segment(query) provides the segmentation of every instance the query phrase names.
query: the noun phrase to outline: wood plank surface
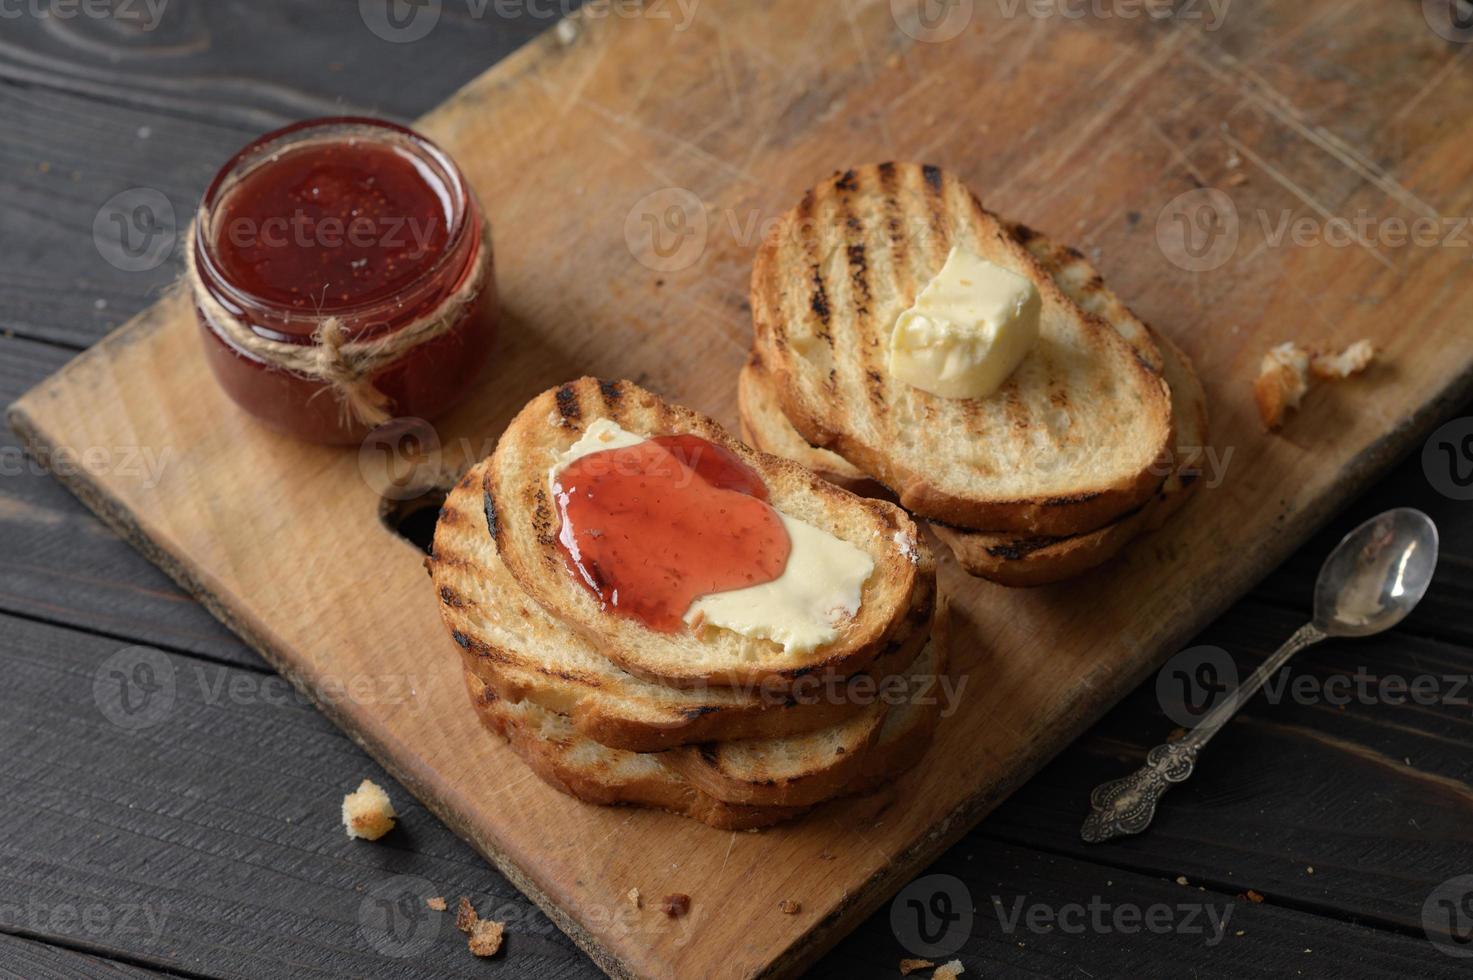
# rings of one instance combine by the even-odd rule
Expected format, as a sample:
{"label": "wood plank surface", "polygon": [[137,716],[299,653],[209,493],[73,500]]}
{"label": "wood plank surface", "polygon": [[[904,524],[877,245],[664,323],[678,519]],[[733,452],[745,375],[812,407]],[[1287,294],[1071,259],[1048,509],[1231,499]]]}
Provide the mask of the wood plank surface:
{"label": "wood plank surface", "polygon": [[[140,726],[121,728],[96,680],[118,664],[119,642],[0,615],[0,668],[13,681],[0,690],[0,781],[8,800],[0,929],[45,934],[50,941],[185,976],[408,977],[508,975],[533,979],[597,976],[597,971],[554,925],[362,755],[350,739],[274,676],[160,652],[156,663],[176,681],[166,707]],[[1060,808],[1025,804],[1032,785],[925,872],[955,878],[978,910],[962,957],[972,975],[1005,976],[1060,975],[1077,967],[1097,975],[1181,976],[1322,975],[1452,977],[1459,965],[1420,938],[1308,913],[1257,878],[1251,854],[1231,855],[1245,881],[1200,879],[1188,862],[1159,873],[1121,868],[1132,857],[1096,848],[1080,854],[1051,854],[999,836],[1018,822],[1076,810],[1083,783]],[[508,922],[507,950],[492,962],[475,961],[448,921],[405,913],[396,930],[375,914],[380,900],[420,894],[469,895],[483,912]],[[865,922],[810,973],[816,977],[892,976],[906,950],[895,938],[888,907]],[[374,844],[346,840],[336,820],[340,793],[365,776],[391,787],[401,824],[390,836]],[[1093,901],[1109,910],[1171,906],[1173,929],[1130,933],[1091,924],[1083,930],[1013,918],[1019,906],[1072,917]],[[53,976],[109,975],[69,953],[0,935],[0,966],[27,978],[47,975],[40,965],[56,959]],[[1289,757],[1274,783],[1312,782],[1317,771],[1298,762],[1292,738],[1262,750]],[[1165,842],[1164,853],[1190,860],[1177,834],[1141,839]],[[1337,877],[1328,866],[1321,909],[1335,905]],[[1235,767],[1218,755],[1212,770],[1232,780]],[[1099,766],[1100,746],[1084,742],[1085,756]],[[1451,860],[1451,853],[1429,838],[1420,845]],[[1248,887],[1267,894],[1263,905],[1244,898]],[[1209,909],[1228,927],[1213,935]],[[1202,816],[1184,796],[1193,822]]]}
{"label": "wood plank surface", "polygon": [[[736,313],[735,311],[734,314],[726,314],[723,320],[727,320],[725,319],[735,317],[739,311],[739,306]],[[1338,407],[1335,403],[1336,399],[1331,398],[1329,401],[1330,407]],[[774,194],[772,199],[778,199],[778,195]],[[1113,278],[1114,276],[1115,270],[1110,270]],[[802,185],[800,184],[794,184],[794,188]],[[1224,388],[1230,388],[1232,387],[1224,384]],[[1106,256],[1106,262],[1109,262],[1108,256]],[[782,202],[778,202],[778,206],[781,206]],[[710,407],[710,405],[703,405],[703,407]],[[1050,225],[1044,225],[1044,227],[1050,227]],[[1106,255],[1108,255],[1108,251],[1106,251]],[[975,179],[975,170],[974,172],[974,177]],[[1089,237],[1088,235],[1083,237]],[[1249,357],[1246,354],[1245,357]],[[1237,391],[1241,391],[1238,388]],[[948,161],[942,161],[945,162],[950,162]],[[725,304],[729,306],[730,304]],[[1323,405],[1320,406],[1323,408]],[[719,408],[716,409],[719,411]],[[1240,395],[1239,400],[1240,402]],[[1240,411],[1240,404],[1239,409]],[[719,389],[716,390],[719,391]],[[700,402],[697,403],[700,404]],[[1437,94],[1439,93],[1434,93]]]}

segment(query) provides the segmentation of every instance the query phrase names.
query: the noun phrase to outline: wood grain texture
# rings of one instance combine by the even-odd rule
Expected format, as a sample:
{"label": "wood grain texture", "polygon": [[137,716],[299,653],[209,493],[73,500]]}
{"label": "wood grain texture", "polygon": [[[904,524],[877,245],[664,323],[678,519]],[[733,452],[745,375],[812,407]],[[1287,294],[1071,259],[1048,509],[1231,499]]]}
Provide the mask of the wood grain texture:
{"label": "wood grain texture", "polygon": [[[0,616],[0,667],[11,681],[0,693],[1,790],[8,801],[0,929],[43,934],[52,942],[186,976],[407,977],[510,975],[537,980],[595,977],[598,972],[548,920],[361,754],[351,740],[276,677],[167,653],[154,662],[175,681],[162,709],[122,728],[95,684],[120,664],[121,642]],[[1244,880],[1199,874],[1189,861],[1155,873],[1142,855],[1048,853],[1010,839],[974,833],[924,873],[948,875],[963,886],[978,911],[961,957],[971,973],[986,976],[1057,975],[1079,965],[1095,974],[1152,977],[1273,975],[1454,976],[1459,963],[1436,952],[1426,940],[1303,912],[1295,895],[1268,890],[1249,852],[1229,855]],[[1188,930],[1124,934],[1109,927],[1069,931],[1009,922],[1018,903],[1054,912],[1093,901],[1114,907],[1191,906],[1229,916],[1222,938]],[[395,933],[375,914],[379,899],[419,893],[470,896],[481,911],[508,922],[507,952],[488,962],[474,961],[448,921],[405,915]],[[866,922],[811,971],[813,977],[893,976],[904,951],[884,909]],[[399,826],[379,843],[349,841],[337,823],[339,795],[365,776],[387,785],[400,815]],[[0,934],[0,975],[49,976],[40,964],[56,959],[53,976],[108,976],[102,964]],[[1296,766],[1291,740],[1264,750],[1286,755],[1291,768],[1261,785],[1316,779],[1315,770]],[[1077,793],[1060,807],[1029,805],[1017,818],[1058,824],[1057,812],[1077,812]],[[983,825],[1012,834],[1010,817],[1033,784]],[[1320,909],[1333,905],[1341,878],[1328,866]],[[1092,766],[1115,764],[1097,744],[1086,752]],[[1183,859],[1181,839],[1171,834],[1160,853]],[[1447,847],[1425,838],[1419,845],[1454,861]],[[1263,905],[1244,900],[1247,887],[1268,895]],[[1136,859],[1148,867],[1131,871],[1116,862]],[[1233,826],[1210,825],[1228,839]],[[1213,768],[1233,780],[1232,767]]]}
{"label": "wood grain texture", "polygon": [[[282,678],[0,616],[0,663],[10,679],[0,697],[0,784],[6,791],[8,824],[0,852],[0,926],[161,968],[205,976],[481,977],[488,965],[471,957],[451,921],[457,895],[467,895],[483,913],[509,923],[508,953],[520,976],[545,980],[574,973],[584,961],[574,946],[506,882],[486,872],[483,861],[389,779]],[[339,821],[341,798],[366,777],[390,788],[400,826],[377,844],[348,839]],[[121,682],[139,662],[150,665],[155,686],[129,688]],[[422,899],[449,895],[450,915],[432,915]],[[386,682],[376,694],[397,695]]]}
{"label": "wood grain texture", "polygon": [[[1359,641],[1331,641],[1302,655],[1211,744],[1191,781],[1169,793],[1149,833],[1106,848],[1085,846],[1078,838],[1081,791],[1113,775],[1131,772],[1180,722],[1163,714],[1155,683],[1145,685],[996,811],[984,826],[989,836],[1083,859],[1102,860],[1169,878],[1182,874],[1215,890],[1253,890],[1291,908],[1328,906],[1355,920],[1417,935],[1425,898],[1458,867],[1473,866],[1473,844],[1463,826],[1473,772],[1465,747],[1473,730],[1473,660],[1466,649],[1400,632]],[[1273,650],[1307,615],[1251,601],[1241,615],[1212,625],[1192,642],[1231,652],[1242,678]],[[1422,698],[1409,694],[1418,677],[1428,678]]]}
{"label": "wood grain texture", "polygon": [[[1353,22],[1298,23],[1305,5],[1271,7],[1208,38],[1170,25],[1050,23],[984,13],[958,42],[910,45],[881,4],[852,10],[847,44],[815,45],[835,27],[829,10],[756,4],[710,12],[677,37],[666,23],[638,20],[582,22],[568,48],[547,37],[503,64],[424,124],[464,162],[495,218],[509,322],[494,381],[482,398],[440,426],[445,445],[478,446],[535,390],[585,370],[632,377],[731,421],[731,381],[746,343],[743,289],[753,240],[735,231],[783,210],[802,188],[838,164],[886,156],[930,159],[964,174],[994,207],[1101,251],[1104,270],[1145,317],[1188,347],[1208,381],[1224,448],[1235,448],[1226,483],[1206,491],[1183,519],[1107,573],[1070,588],[1016,596],[948,575],[986,645],[963,660],[974,695],[942,737],[947,770],[931,770],[881,815],[846,807],[785,831],[722,844],[665,818],[581,809],[533,784],[502,785],[504,749],[473,738],[444,681],[447,661],[426,649],[434,612],[410,550],[371,522],[373,496],[350,457],[284,445],[240,420],[201,374],[173,376],[159,366],[192,363],[194,339],[181,309],[162,306],[23,402],[15,418],[37,441],[83,447],[126,435],[138,444],[187,447],[186,461],[152,492],[91,472],[70,481],[81,495],[146,547],[279,666],[307,687],[396,665],[422,670],[436,726],[379,704],[334,704],[328,710],[573,933],[606,969],[677,973],[719,962],[733,974],[796,969],[983,812],[1324,519],[1333,505],[1386,464],[1466,387],[1467,360],[1454,326],[1468,305],[1447,251],[1395,255],[1392,268],[1362,250],[1247,248],[1218,276],[1188,276],[1153,250],[1149,221],[1175,193],[1225,175],[1229,149],[1258,166],[1239,208],[1305,206],[1292,187],[1312,186],[1317,206],[1402,208],[1409,196],[1377,165],[1345,158],[1344,140],[1390,124],[1421,161],[1417,194],[1450,211],[1467,204],[1458,155],[1443,133],[1417,123],[1466,83],[1455,76],[1396,120],[1381,101],[1330,105],[1318,78],[1329,64],[1360,72],[1379,51],[1352,46],[1368,19],[1429,60],[1447,56],[1411,12],[1388,9]],[[1377,336],[1395,367],[1314,397],[1283,440],[1262,438],[1244,397],[1259,353],[1310,322],[1328,340]],[[652,839],[683,859],[659,884],[685,877],[709,883],[724,914],[698,922],[702,942],[678,948],[672,935],[631,938],[569,919],[567,909],[608,908],[629,886],[631,852]],[[695,194],[710,217],[704,251],[691,267],[664,272],[636,263],[623,234],[644,195],[673,185]],[[262,548],[313,526],[335,568],[382,570],[371,607],[353,575],[330,585],[320,565],[305,588]],[[205,486],[238,486],[240,465],[276,485],[285,472],[310,474],[289,485],[289,509],[264,512],[250,494],[207,494]],[[805,883],[807,915],[773,923],[770,913],[774,868]],[[559,839],[615,841],[603,866],[544,846],[550,813],[566,826]],[[1318,111],[1356,114],[1357,132],[1322,130],[1277,92],[1316,92]],[[1275,36],[1297,56],[1266,80],[1245,52],[1268,51]],[[1100,107],[1067,98],[1081,76],[1110,92]],[[843,847],[842,873],[802,862],[821,846]],[[978,80],[963,104],[936,81],[953,75]],[[637,84],[639,64],[659,61],[662,87]],[[596,194],[572,195],[586,185],[588,159],[600,159]],[[1376,307],[1397,309],[1395,331]],[[257,536],[221,536],[247,525]]]}
{"label": "wood grain texture", "polygon": [[[27,457],[13,433],[0,433],[0,534],[5,542],[0,563],[0,609],[14,613],[246,665],[262,666],[259,656],[234,637],[163,573],[139,557],[136,551],[84,509],[47,473],[46,466],[65,468],[71,460]],[[18,338],[0,338],[0,401],[10,401],[64,365],[75,352]],[[116,465],[137,464],[142,470],[167,464],[165,457],[145,455],[141,446],[118,447],[108,454]]]}
{"label": "wood grain texture", "polygon": [[103,980],[144,980],[166,975],[152,970],[139,968],[0,933],[0,977],[4,980],[69,980],[81,976]]}
{"label": "wood grain texture", "polygon": [[[117,269],[86,241],[97,213],[117,194],[145,189],[162,194],[174,213],[159,216],[181,233],[217,166],[249,138],[299,118],[360,112],[407,120],[454,92],[464,81],[552,24],[559,5],[487,3],[474,7],[450,2],[432,33],[413,44],[394,44],[375,35],[358,13],[358,6],[298,0],[245,4],[169,0],[155,28],[123,18],[6,16],[0,38],[0,113],[7,119],[7,138],[0,145],[0,233],[10,246],[0,277],[0,313],[5,327],[22,335],[85,347],[154,301],[183,267],[177,248],[154,269]],[[112,6],[141,13],[149,6],[141,1]]]}

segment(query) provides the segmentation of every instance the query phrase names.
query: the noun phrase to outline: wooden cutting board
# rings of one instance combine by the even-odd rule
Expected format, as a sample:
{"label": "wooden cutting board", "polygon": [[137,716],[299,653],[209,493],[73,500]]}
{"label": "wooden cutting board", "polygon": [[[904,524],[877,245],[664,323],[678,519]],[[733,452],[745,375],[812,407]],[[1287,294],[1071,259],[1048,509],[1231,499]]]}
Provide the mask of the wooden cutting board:
{"label": "wooden cutting board", "polygon": [[[768,223],[835,167],[889,158],[931,161],[961,173],[991,207],[1084,247],[1131,305],[1193,355],[1212,399],[1215,439],[1202,491],[1181,517],[1104,571],[1063,587],[1014,593],[966,578],[947,562],[941,576],[966,621],[957,668],[968,684],[961,712],[945,721],[927,764],[888,795],[830,805],[796,825],[760,834],[724,833],[659,813],[584,806],[547,788],[475,723],[416,548],[383,526],[372,455],[303,446],[262,431],[227,402],[204,369],[188,305],[167,299],[87,352],[12,407],[11,421],[43,459],[68,458],[60,478],[297,684],[432,809],[524,890],[613,976],[736,977],[794,974],[874,909],[1265,572],[1470,389],[1472,289],[1465,249],[1366,241],[1348,245],[1277,238],[1283,218],[1429,219],[1468,212],[1473,156],[1458,126],[1473,86],[1415,4],[1284,2],[1231,8],[1215,26],[1207,3],[1183,5],[1178,21],[1026,15],[1030,5],[959,2],[941,19],[917,20],[907,2],[699,4],[650,4],[644,17],[618,17],[599,4],[497,66],[421,122],[459,160],[493,216],[506,324],[492,372],[477,397],[437,427],[449,469],[488,453],[506,420],[536,391],[584,373],[631,378],[734,424],[734,377],[750,341],[745,292],[752,253]],[[1250,387],[1261,353],[1286,338],[1341,345],[1374,337],[1385,361],[1365,377],[1315,392],[1282,436],[1264,436],[1251,409]],[[647,896],[690,893],[693,913],[679,921],[626,903],[632,886]],[[166,463],[157,485],[136,467],[97,465],[145,447]],[[1180,213],[1203,234],[1238,235],[1180,241]],[[1202,202],[1219,204],[1217,225],[1200,224]],[[779,900],[801,902],[800,915],[780,914]]]}

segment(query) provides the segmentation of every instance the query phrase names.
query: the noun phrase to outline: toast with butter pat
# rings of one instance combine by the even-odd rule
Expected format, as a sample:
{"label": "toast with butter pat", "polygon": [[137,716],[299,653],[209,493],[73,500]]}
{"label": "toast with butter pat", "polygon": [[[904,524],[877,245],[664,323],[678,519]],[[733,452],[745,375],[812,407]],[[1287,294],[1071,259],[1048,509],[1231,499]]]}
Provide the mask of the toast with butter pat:
{"label": "toast with butter pat", "polygon": [[881,684],[866,692],[867,710],[845,722],[820,731],[792,737],[739,740],[688,746],[666,753],[669,764],[700,789],[718,799],[732,803],[755,805],[809,805],[834,797],[859,776],[878,741],[891,704],[888,697],[906,692],[908,675],[929,670],[934,675],[934,654],[926,649],[933,644],[946,645],[947,609],[941,600],[932,632],[918,634],[913,661],[902,671],[883,679]]}
{"label": "toast with butter pat", "polygon": [[[934,567],[910,517],[892,504],[860,498],[823,481],[792,462],[749,449],[707,417],[668,402],[630,382],[584,378],[545,392],[527,405],[503,432],[486,475],[487,518],[500,558],[520,587],[545,611],[580,634],[623,670],[660,683],[683,687],[761,684],[775,690],[815,671],[844,677],[864,671],[905,628],[916,591],[934,589]],[[663,629],[615,609],[595,590],[613,577],[609,568],[573,568],[561,509],[593,495],[577,488],[553,494],[559,468],[591,459],[606,477],[655,478],[643,472],[623,473],[630,460],[618,450],[642,452],[656,445],[650,440],[694,437],[694,453],[726,459],[758,482],[771,508],[760,513],[782,524],[793,547],[780,577],[751,586],[764,590],[761,610],[797,608],[800,594],[807,610],[826,619],[815,632],[825,638],[802,647],[776,631],[790,620],[740,629],[741,600],[722,607],[721,599],[742,599],[743,590],[701,595],[687,611],[684,628]],[[642,574],[659,573],[677,589],[685,584],[663,571],[667,556],[651,552],[636,556]],[[688,488],[692,482],[670,454],[656,465],[673,469],[657,477]],[[696,514],[696,527],[725,528],[726,514]],[[602,526],[571,530],[589,535],[580,548],[604,543]],[[618,547],[639,547],[638,536],[623,533]],[[809,567],[798,562],[816,555],[824,560]],[[651,518],[665,522],[668,510]],[[796,567],[803,573],[784,579]]]}
{"label": "toast with butter pat", "polygon": [[[1039,536],[965,530],[936,523],[934,530],[968,572],[1010,586],[1035,586],[1070,579],[1110,559],[1139,534],[1160,526],[1182,504],[1195,484],[1195,469],[1209,437],[1206,395],[1187,355],[1169,340],[1154,333],[1131,312],[1078,250],[1056,243],[1043,234],[1019,224],[1009,223],[1008,228],[1070,300],[1111,325],[1131,346],[1142,361],[1161,372],[1171,391],[1176,448],[1174,468],[1148,503],[1100,529],[1080,535]],[[836,482],[865,479],[863,474],[835,453],[809,446],[781,412],[759,359],[753,354],[739,377],[739,401],[744,432],[755,447],[784,455]]]}
{"label": "toast with butter pat", "polygon": [[[1059,535],[1095,530],[1148,500],[1161,482],[1161,461],[1171,446],[1171,404],[1166,384],[1117,332],[1072,302],[997,217],[987,211],[958,179],[932,166],[888,163],[846,170],[809,191],[766,237],[755,260],[750,290],[756,347],[784,413],[808,443],[832,450],[889,488],[916,515],[964,527]],[[988,398],[942,398],[903,383],[890,374],[886,355],[895,322],[942,267],[955,245],[1032,282],[1042,300],[1037,341],[999,389]]]}
{"label": "toast with butter pat", "polygon": [[[467,671],[464,679],[482,725],[507,739],[511,747],[544,781],[567,794],[591,803],[640,805],[669,811],[725,830],[754,829],[789,820],[808,812],[806,807],[758,806],[724,802],[697,787],[668,763],[669,753],[635,753],[603,746],[579,734],[567,717],[527,701],[513,703],[501,698],[474,673]],[[915,665],[905,673],[906,691],[899,703],[889,707],[878,735],[851,783],[840,788],[839,795],[869,792],[894,780],[917,765],[929,746],[944,709],[938,683],[948,672],[948,654],[943,643],[929,643]]]}
{"label": "toast with butter pat", "polygon": [[[508,702],[530,700],[547,709],[568,716],[578,733],[608,746],[639,752],[657,751],[684,744],[720,740],[770,738],[827,728],[862,712],[861,700],[849,692],[867,673],[830,686],[828,679],[815,677],[811,694],[770,696],[761,690],[745,691],[728,687],[685,689],[659,684],[631,675],[600,654],[598,647],[550,616],[522,590],[500,560],[486,520],[484,482],[490,461],[483,461],[470,469],[450,492],[440,512],[430,557],[426,560],[446,626],[461,649],[466,668]],[[915,639],[928,634],[935,602],[934,571],[930,569],[912,595],[909,625],[867,669],[878,677],[901,671],[916,653]]]}

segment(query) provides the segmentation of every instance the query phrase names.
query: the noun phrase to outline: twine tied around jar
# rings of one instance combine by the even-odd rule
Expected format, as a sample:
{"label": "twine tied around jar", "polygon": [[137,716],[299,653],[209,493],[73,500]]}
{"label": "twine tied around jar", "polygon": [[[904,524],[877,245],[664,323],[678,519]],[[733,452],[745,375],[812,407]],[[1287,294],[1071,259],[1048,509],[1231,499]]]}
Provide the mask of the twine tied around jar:
{"label": "twine tied around jar", "polygon": [[268,365],[323,384],[334,393],[340,407],[340,422],[346,429],[353,421],[371,428],[390,421],[390,398],[373,384],[374,376],[419,346],[450,331],[479,296],[493,267],[489,222],[484,229],[475,265],[459,288],[431,312],[397,330],[366,340],[352,340],[342,318],[322,315],[309,343],[291,343],[263,337],[214,298],[201,279],[195,248],[196,227],[192,224],[186,238],[184,283],[213,328],[222,334],[231,344]]}

